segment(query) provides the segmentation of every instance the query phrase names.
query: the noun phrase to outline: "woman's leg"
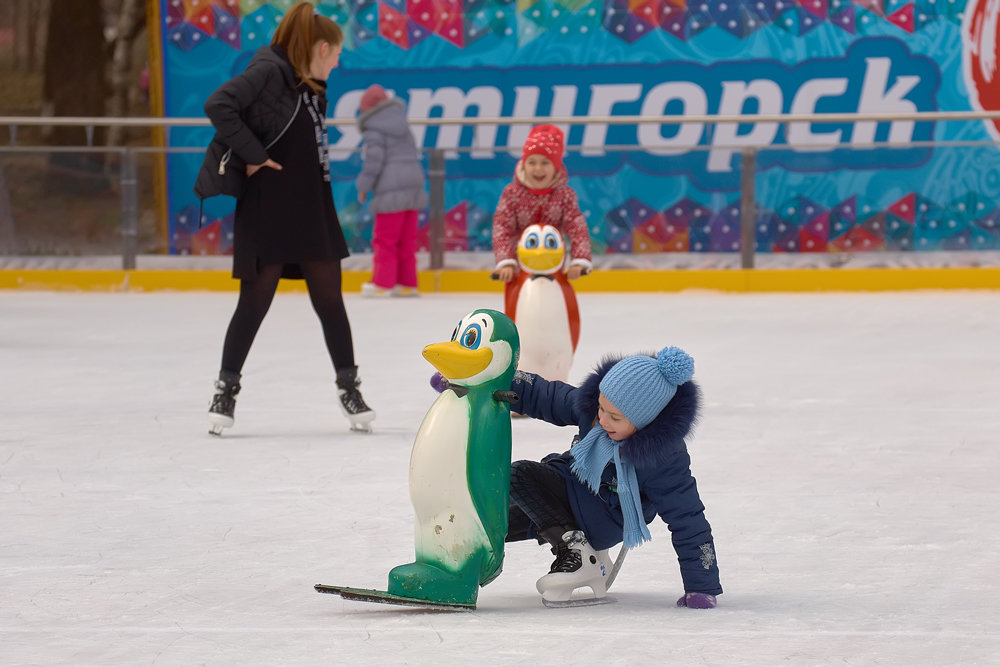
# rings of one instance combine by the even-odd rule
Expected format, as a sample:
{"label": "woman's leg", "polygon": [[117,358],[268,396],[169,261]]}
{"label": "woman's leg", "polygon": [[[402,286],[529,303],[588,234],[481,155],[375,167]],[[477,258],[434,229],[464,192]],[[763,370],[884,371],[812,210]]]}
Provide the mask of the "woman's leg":
{"label": "woman's leg", "polygon": [[299,263],[307,284],[312,304],[321,322],[327,347],[336,372],[336,381],[342,412],[350,420],[352,430],[370,431],[376,413],[366,404],[359,389],[361,382],[357,375],[351,331],[341,290],[341,270],[339,261],[324,261]]}
{"label": "woman's leg", "polygon": [[353,340],[349,322],[343,299],[340,261],[313,261],[299,263],[306,282],[311,303],[321,322],[326,345],[335,370],[339,371],[355,367]]}
{"label": "woman's leg", "polygon": [[281,273],[282,266],[271,266],[262,268],[255,279],[241,281],[239,299],[224,340],[221,367],[208,413],[208,419],[211,425],[210,433],[220,436],[224,428],[233,426],[236,398],[240,391],[241,371],[255,337],[272,301]]}
{"label": "woman's leg", "polygon": [[221,370],[234,374],[239,375],[261,324],[271,305],[283,268],[279,265],[261,267],[255,280],[241,280],[240,291],[237,305],[226,334],[223,348]]}

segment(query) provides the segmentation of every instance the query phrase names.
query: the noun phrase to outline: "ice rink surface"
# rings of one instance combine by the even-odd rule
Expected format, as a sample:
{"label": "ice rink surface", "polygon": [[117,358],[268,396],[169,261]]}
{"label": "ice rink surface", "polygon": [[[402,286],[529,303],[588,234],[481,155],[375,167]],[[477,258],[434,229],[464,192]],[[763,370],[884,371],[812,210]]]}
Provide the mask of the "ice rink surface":
{"label": "ice rink surface", "polygon": [[[336,405],[333,371],[306,295],[279,293],[246,364],[235,426],[219,439],[208,435],[205,414],[235,293],[94,294],[0,291],[0,661],[5,665],[963,665],[997,665],[1000,652],[1000,293],[959,291],[855,294],[581,294],[582,336],[571,378],[578,381],[604,353],[653,351],[671,343],[691,352],[705,400],[702,419],[688,445],[715,539],[725,592],[714,611],[675,608],[682,587],[668,529],[659,519],[650,527],[654,540],[631,553],[611,592],[614,605],[558,610],[543,608],[533,586],[552,558],[534,542],[509,545],[503,575],[481,591],[475,612],[424,611],[347,601],[313,592],[314,582],[384,588],[389,569],[413,558],[413,517],[407,482],[409,451],[422,417],[436,396],[426,381],[433,370],[419,353],[425,344],[448,339],[459,318],[476,307],[501,308],[500,295],[426,295],[414,300],[348,300],[364,394],[378,414],[373,435],[351,434]],[[518,419],[514,422],[514,458],[534,458],[567,448],[574,431]]]}

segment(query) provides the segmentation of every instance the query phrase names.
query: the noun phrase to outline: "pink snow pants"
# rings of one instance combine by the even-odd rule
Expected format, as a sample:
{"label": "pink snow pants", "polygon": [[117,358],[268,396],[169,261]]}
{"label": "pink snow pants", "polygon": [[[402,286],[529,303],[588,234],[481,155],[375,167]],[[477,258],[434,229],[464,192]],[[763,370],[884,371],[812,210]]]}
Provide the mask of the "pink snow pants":
{"label": "pink snow pants", "polygon": [[405,210],[391,213],[379,213],[375,215],[372,245],[374,253],[372,282],[378,287],[390,290],[397,285],[413,288],[417,287],[416,253],[419,210]]}

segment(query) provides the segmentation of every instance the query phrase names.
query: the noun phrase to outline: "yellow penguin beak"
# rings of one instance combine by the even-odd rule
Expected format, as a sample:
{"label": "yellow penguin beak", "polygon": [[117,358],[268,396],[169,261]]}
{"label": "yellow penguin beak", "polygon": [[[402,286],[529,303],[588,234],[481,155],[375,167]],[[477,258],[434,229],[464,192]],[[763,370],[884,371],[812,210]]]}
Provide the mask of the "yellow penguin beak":
{"label": "yellow penguin beak", "polygon": [[518,259],[523,266],[532,271],[538,273],[550,273],[557,269],[563,262],[565,253],[564,248],[552,249],[540,248],[529,249],[518,246],[517,253]]}
{"label": "yellow penguin beak", "polygon": [[481,347],[475,350],[468,349],[456,341],[431,344],[423,349],[422,354],[446,379],[455,380],[471,377],[487,368],[492,361],[493,353],[489,347]]}

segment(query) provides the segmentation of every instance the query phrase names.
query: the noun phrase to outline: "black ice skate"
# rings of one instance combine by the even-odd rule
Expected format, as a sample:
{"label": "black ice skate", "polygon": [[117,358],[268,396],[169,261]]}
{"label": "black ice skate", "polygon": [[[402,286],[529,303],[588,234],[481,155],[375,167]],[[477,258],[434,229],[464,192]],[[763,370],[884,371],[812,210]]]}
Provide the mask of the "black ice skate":
{"label": "black ice skate", "polygon": [[[612,567],[608,560],[607,552],[596,553],[581,530],[566,531],[551,549],[556,557],[550,568],[549,574],[542,577],[536,582],[537,591],[542,594],[543,602],[546,606],[574,606],[582,604],[598,604],[610,601],[606,596]],[[590,588],[593,596],[573,599],[573,592],[579,588]]]}
{"label": "black ice skate", "polygon": [[208,413],[208,419],[211,425],[209,433],[215,435],[221,435],[224,428],[231,427],[234,423],[234,416],[236,397],[241,389],[240,380],[240,374],[220,370],[219,378],[215,384],[215,392],[212,398]]}
{"label": "black ice skate", "polygon": [[337,378],[338,394],[343,414],[348,418],[351,424],[351,430],[363,432],[372,432],[371,422],[375,419],[375,413],[365,402],[358,388],[361,382],[357,377],[357,367],[337,370]]}

